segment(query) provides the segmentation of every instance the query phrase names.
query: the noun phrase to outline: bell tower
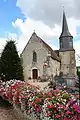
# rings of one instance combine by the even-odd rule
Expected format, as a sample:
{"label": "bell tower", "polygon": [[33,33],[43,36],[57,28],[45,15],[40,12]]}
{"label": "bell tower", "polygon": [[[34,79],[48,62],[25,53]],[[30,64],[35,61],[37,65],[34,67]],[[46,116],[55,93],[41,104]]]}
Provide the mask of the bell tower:
{"label": "bell tower", "polygon": [[66,18],[65,13],[63,10],[63,17],[62,28],[62,32],[59,38],[60,48],[60,50],[73,50],[73,37],[70,33],[68,27]]}
{"label": "bell tower", "polygon": [[63,17],[62,26],[62,30],[61,34],[59,38],[59,44],[60,46],[59,51],[59,55],[61,59],[61,71],[63,74],[63,76],[68,76],[65,78],[69,78],[69,80],[68,79],[67,84],[69,84],[71,86],[72,84],[72,87],[74,83],[75,82],[71,81],[70,82],[70,77],[72,81],[72,79],[75,79],[76,73],[76,64],[75,55],[75,51],[73,47],[73,37],[69,31],[69,30],[66,18],[65,12],[63,10]]}

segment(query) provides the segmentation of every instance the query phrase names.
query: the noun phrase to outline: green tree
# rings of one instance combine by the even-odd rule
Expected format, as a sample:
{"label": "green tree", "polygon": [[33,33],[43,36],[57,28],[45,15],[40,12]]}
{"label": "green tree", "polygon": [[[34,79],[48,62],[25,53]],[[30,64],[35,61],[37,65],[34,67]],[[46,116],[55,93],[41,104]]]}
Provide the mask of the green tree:
{"label": "green tree", "polygon": [[9,42],[8,40],[1,55],[0,66],[1,66],[0,70],[0,74],[1,72],[4,76],[5,74],[5,79],[6,81],[12,79],[23,80],[24,79],[23,75],[23,71],[20,58],[17,51],[15,43],[15,41],[11,40]]}

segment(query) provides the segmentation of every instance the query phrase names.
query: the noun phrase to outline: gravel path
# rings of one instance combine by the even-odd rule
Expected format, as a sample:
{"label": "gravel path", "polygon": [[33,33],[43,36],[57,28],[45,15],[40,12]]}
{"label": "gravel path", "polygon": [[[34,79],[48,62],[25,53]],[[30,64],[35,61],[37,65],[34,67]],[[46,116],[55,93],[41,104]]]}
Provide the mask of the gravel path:
{"label": "gravel path", "polygon": [[3,101],[0,97],[0,120],[22,120],[18,118],[15,116],[15,111],[14,111],[13,107],[8,104],[6,106],[5,101]]}
{"label": "gravel path", "polygon": [[10,107],[11,108],[0,107],[0,120],[21,120],[17,118],[16,117],[14,114],[14,110]]}

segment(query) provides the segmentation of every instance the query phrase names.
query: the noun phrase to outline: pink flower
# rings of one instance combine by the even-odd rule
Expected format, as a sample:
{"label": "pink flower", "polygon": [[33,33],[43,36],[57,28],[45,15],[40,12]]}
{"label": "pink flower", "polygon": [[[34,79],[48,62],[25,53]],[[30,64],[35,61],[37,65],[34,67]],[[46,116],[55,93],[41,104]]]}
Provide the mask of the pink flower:
{"label": "pink flower", "polygon": [[64,120],[71,120],[68,118],[64,118]]}
{"label": "pink flower", "polygon": [[62,117],[60,116],[62,115],[56,115],[55,119],[56,117],[57,119]]}
{"label": "pink flower", "polygon": [[72,114],[69,110],[66,112],[67,115]]}
{"label": "pink flower", "polygon": [[39,111],[41,110],[39,106],[37,109],[36,107],[36,112],[41,112]]}
{"label": "pink flower", "polygon": [[80,115],[80,107],[78,105],[76,108],[76,110]]}
{"label": "pink flower", "polygon": [[49,117],[51,114],[48,112],[46,112],[46,116]]}

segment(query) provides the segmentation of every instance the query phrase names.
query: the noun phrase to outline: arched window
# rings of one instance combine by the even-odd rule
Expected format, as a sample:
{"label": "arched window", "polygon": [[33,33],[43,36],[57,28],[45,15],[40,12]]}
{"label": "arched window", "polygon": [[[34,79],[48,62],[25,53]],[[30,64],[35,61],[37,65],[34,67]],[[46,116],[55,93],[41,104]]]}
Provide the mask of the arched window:
{"label": "arched window", "polygon": [[35,51],[33,53],[33,62],[37,62],[37,55]]}

